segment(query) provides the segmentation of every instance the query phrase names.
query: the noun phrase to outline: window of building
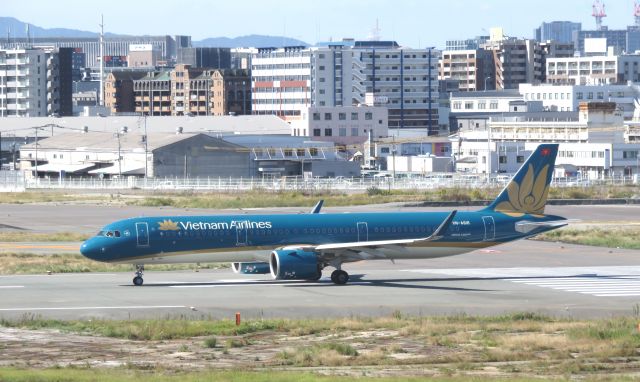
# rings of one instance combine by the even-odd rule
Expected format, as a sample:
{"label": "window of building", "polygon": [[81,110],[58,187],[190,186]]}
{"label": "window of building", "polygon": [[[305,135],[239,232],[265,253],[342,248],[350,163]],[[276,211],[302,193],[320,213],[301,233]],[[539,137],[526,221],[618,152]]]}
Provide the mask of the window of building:
{"label": "window of building", "polygon": [[319,70],[322,71],[326,70],[325,69],[325,66],[321,65],[320,67],[319,65]]}
{"label": "window of building", "polygon": [[372,120],[372,112],[366,112],[365,115],[365,120]]}
{"label": "window of building", "polygon": [[316,112],[314,112],[313,115],[313,120],[315,121],[319,121],[320,119],[320,113]]}
{"label": "window of building", "polygon": [[593,92],[589,92],[587,98],[591,100],[592,98],[593,100]]}
{"label": "window of building", "polygon": [[325,89],[319,89],[319,94],[325,94]]}
{"label": "window of building", "polygon": [[453,105],[453,109],[457,110],[461,109],[461,102],[454,102]]}
{"label": "window of building", "polygon": [[351,120],[358,120],[358,113],[356,112],[352,112],[351,115]]}
{"label": "window of building", "polygon": [[319,82],[324,83],[325,82],[325,78],[324,77],[320,77],[322,78],[319,78]]}
{"label": "window of building", "polygon": [[321,136],[321,129],[317,128],[315,129],[313,129],[313,136],[317,137]]}
{"label": "window of building", "polygon": [[516,162],[519,163],[523,163],[524,161],[524,156],[520,155],[516,156]]}
{"label": "window of building", "polygon": [[498,102],[496,101],[491,101],[490,104],[490,109],[492,109],[497,110],[498,108]]}
{"label": "window of building", "polygon": [[577,92],[576,95],[576,99],[580,100],[583,99],[583,93],[581,92]]}
{"label": "window of building", "polygon": [[486,102],[484,101],[480,101],[482,102],[478,102],[478,109],[486,109]]}
{"label": "window of building", "polygon": [[468,101],[466,102],[465,103],[465,110],[468,110],[473,109],[473,102]]}
{"label": "window of building", "polygon": [[499,158],[499,163],[502,164],[506,164],[507,162],[507,156],[505,155],[500,155]]}
{"label": "window of building", "polygon": [[597,92],[597,99],[601,100],[604,99],[604,93],[602,92]]}
{"label": "window of building", "polygon": [[637,159],[638,157],[638,151],[623,151],[623,159]]}
{"label": "window of building", "polygon": [[332,129],[330,128],[325,128],[325,136],[332,136]]}
{"label": "window of building", "polygon": [[358,128],[351,128],[351,136],[358,136]]}
{"label": "window of building", "polygon": [[324,120],[332,120],[332,116],[331,113],[325,113],[324,116]]}
{"label": "window of building", "polygon": [[339,128],[339,136],[344,137],[346,136],[346,128]]}
{"label": "window of building", "polygon": [[337,115],[339,116],[339,120],[346,120],[346,113],[342,112],[341,112]]}
{"label": "window of building", "polygon": [[381,147],[381,153],[386,154],[390,153],[390,151],[389,147]]}

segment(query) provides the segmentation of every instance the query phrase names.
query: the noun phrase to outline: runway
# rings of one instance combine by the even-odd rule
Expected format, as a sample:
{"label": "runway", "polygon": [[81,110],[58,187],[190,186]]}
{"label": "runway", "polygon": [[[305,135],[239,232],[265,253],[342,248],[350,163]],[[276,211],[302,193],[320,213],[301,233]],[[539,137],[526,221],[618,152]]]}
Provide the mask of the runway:
{"label": "runway", "polygon": [[290,318],[388,315],[396,311],[406,314],[424,315],[461,313],[487,315],[524,311],[579,318],[632,314],[634,307],[640,300],[640,251],[599,248],[531,241],[522,241],[448,258],[389,262],[383,261],[361,262],[345,266],[351,275],[351,282],[345,286],[335,286],[328,278],[329,272],[318,282],[285,282],[272,280],[269,275],[237,275],[228,270],[211,270],[171,272],[146,272],[144,287],[131,286],[131,273],[115,273],[0,276],[0,317],[17,318],[26,314],[61,319],[113,318],[119,319],[173,317],[178,316],[232,318],[238,311],[246,318],[271,317]]}
{"label": "runway", "polygon": [[[29,315],[65,319],[88,318],[151,318],[181,316],[231,318],[239,311],[244,317],[323,317],[388,315],[397,310],[405,314],[498,314],[523,311],[581,318],[631,314],[640,299],[640,251],[581,246],[525,240],[481,250],[458,256],[427,260],[375,261],[348,264],[344,267],[352,277],[347,286],[336,286],[328,279],[331,269],[327,269],[319,282],[285,282],[272,280],[270,275],[237,275],[228,270],[212,270],[169,272],[146,272],[144,287],[131,286],[132,273],[25,275],[0,275],[0,317],[18,317]],[[47,232],[72,231],[89,233],[114,220],[135,216],[190,214],[232,214],[240,210],[188,210],[184,209],[71,205],[1,205],[3,228]],[[623,226],[640,224],[640,205],[622,206],[548,206],[546,213],[582,220],[578,225],[610,225]],[[0,243],[0,252],[25,252],[43,254],[76,252],[79,243]],[[324,208],[326,212],[382,211],[403,210],[417,211],[449,209],[405,208],[395,205]],[[239,213],[306,213],[309,208],[281,208],[276,209],[243,210]]]}

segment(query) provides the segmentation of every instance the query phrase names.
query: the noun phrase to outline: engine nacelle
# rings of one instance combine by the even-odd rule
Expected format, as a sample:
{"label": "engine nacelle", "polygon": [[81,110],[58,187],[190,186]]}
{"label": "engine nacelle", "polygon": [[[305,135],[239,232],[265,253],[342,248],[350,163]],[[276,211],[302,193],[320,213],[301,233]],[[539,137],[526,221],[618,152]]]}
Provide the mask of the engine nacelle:
{"label": "engine nacelle", "polygon": [[271,275],[278,280],[317,280],[321,275],[321,270],[316,253],[292,249],[294,250],[276,250],[271,253],[269,263]]}
{"label": "engine nacelle", "polygon": [[231,265],[234,273],[247,274],[266,274],[270,273],[270,268],[269,263],[263,262],[245,262],[241,263],[235,262]]}

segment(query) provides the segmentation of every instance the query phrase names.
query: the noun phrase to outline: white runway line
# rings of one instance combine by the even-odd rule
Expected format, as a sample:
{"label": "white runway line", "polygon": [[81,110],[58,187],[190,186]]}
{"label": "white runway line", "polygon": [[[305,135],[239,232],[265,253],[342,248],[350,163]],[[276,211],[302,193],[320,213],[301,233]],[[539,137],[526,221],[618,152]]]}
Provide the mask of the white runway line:
{"label": "white runway line", "polygon": [[404,270],[408,272],[443,275],[464,278],[499,279],[510,282],[568,292],[580,293],[600,297],[627,297],[640,296],[640,266],[605,266],[601,267],[561,267],[539,268],[506,268],[462,269],[428,269]]}
{"label": "white runway line", "polygon": [[0,308],[0,311],[39,311],[62,310],[95,310],[118,309],[165,309],[182,308],[186,308],[186,306],[168,306],[161,305],[157,306],[119,306],[77,307],[36,307],[14,308]]}
{"label": "white runway line", "polygon": [[20,288],[24,288],[24,286],[16,286],[18,285],[14,286],[11,285],[7,286],[0,286],[0,289],[7,289]]}

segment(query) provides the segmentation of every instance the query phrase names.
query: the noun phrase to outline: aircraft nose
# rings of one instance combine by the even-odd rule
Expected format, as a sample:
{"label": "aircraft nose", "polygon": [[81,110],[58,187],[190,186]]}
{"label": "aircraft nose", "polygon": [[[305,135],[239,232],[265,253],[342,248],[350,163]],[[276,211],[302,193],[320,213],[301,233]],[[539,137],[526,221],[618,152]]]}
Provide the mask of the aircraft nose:
{"label": "aircraft nose", "polygon": [[95,239],[89,239],[84,242],[81,246],[80,251],[82,255],[88,258],[95,260],[99,260],[105,249],[97,243]]}

